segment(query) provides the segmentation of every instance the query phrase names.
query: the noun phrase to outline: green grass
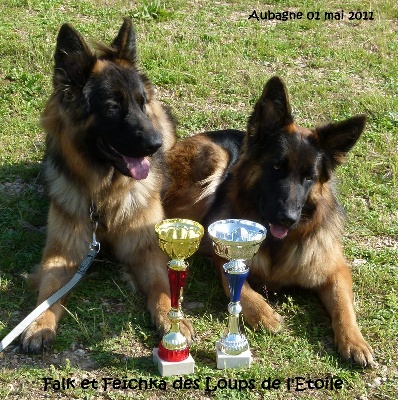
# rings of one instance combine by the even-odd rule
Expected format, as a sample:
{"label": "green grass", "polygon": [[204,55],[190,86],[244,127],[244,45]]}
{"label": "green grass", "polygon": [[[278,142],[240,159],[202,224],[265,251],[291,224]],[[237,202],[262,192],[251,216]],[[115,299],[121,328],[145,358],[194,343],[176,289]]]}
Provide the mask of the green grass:
{"label": "green grass", "polygon": [[[298,290],[267,294],[272,305],[285,319],[284,330],[278,335],[247,330],[255,362],[250,369],[219,371],[215,369],[214,343],[224,328],[227,303],[211,265],[197,257],[193,259],[185,297],[187,302],[200,302],[203,306],[187,310],[198,334],[191,351],[196,361],[195,375],[183,378],[186,385],[197,383],[198,388],[173,389],[174,378],[164,378],[168,390],[102,389],[102,378],[160,379],[150,354],[157,341],[142,295],[128,291],[119,274],[113,272],[117,266],[107,261],[96,262],[86,280],[72,293],[53,348],[42,356],[30,356],[14,353],[12,345],[0,358],[0,398],[12,399],[67,398],[107,399],[142,398],[179,398],[360,399],[395,399],[398,385],[398,301],[398,227],[398,104],[397,25],[398,9],[395,1],[344,2],[345,15],[350,10],[374,11],[375,21],[297,21],[275,22],[247,20],[253,10],[320,12],[342,10],[341,2],[327,1],[322,4],[309,0],[300,5],[292,1],[277,1],[271,6],[243,1],[161,1],[87,0],[2,0],[0,7],[0,338],[8,333],[33,307],[35,296],[28,288],[25,277],[40,260],[45,238],[44,231],[48,202],[41,190],[40,162],[44,148],[44,137],[38,123],[43,106],[51,90],[52,58],[57,32],[62,23],[69,21],[88,38],[109,42],[114,38],[124,16],[133,16],[138,40],[139,63],[157,87],[162,101],[171,107],[178,123],[178,135],[185,136],[215,128],[244,128],[249,114],[265,83],[272,75],[279,74],[286,82],[297,123],[306,126],[346,118],[357,113],[367,113],[368,119],[366,131],[338,174],[341,200],[349,216],[344,241],[346,256],[352,262],[357,316],[363,333],[374,348],[378,364],[372,369],[362,369],[341,361],[335,349],[329,319],[314,294]],[[313,378],[339,377],[345,382],[341,391],[318,390],[298,392],[286,390],[286,379],[298,376]],[[101,389],[76,387],[65,391],[44,392],[43,377],[75,379],[79,386],[83,379],[98,380]],[[206,390],[229,381],[232,386],[253,380],[254,389],[228,389]],[[272,390],[262,389],[260,384],[268,378],[281,380],[281,388]]]}

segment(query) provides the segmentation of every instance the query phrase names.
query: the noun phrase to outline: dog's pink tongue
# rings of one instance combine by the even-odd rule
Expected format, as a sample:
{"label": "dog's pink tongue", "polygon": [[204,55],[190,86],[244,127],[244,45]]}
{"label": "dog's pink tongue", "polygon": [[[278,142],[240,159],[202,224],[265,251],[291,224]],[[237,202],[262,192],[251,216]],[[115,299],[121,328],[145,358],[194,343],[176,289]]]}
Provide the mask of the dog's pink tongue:
{"label": "dog's pink tongue", "polygon": [[123,157],[123,158],[129,170],[131,175],[134,179],[139,180],[146,179],[149,173],[150,167],[150,163],[148,159],[144,157],[140,158],[132,158],[124,156]]}
{"label": "dog's pink tongue", "polygon": [[283,239],[286,236],[288,232],[288,228],[282,226],[271,224],[270,223],[270,228],[271,234],[275,237],[279,239]]}

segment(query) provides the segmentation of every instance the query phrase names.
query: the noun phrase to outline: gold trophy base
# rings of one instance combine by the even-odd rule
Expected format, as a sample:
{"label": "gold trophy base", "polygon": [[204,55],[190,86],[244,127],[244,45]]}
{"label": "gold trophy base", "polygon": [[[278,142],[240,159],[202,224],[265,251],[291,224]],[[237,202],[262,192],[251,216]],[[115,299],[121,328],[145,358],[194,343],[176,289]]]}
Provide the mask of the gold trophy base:
{"label": "gold trophy base", "polygon": [[253,359],[251,353],[250,349],[247,350],[238,355],[228,355],[224,353],[220,350],[220,342],[216,340],[216,355],[217,369],[236,368],[246,368],[250,367]]}
{"label": "gold trophy base", "polygon": [[158,348],[153,348],[153,362],[158,365],[158,369],[161,376],[168,377],[166,376],[194,374],[195,362],[190,354],[187,359],[177,362],[170,362],[162,360],[158,355]]}

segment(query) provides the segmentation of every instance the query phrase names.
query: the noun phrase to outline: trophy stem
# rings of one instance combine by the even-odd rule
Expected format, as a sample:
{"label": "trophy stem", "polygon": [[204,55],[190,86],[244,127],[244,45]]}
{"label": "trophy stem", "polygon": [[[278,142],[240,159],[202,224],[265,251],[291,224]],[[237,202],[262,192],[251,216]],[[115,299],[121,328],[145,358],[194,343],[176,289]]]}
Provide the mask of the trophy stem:
{"label": "trophy stem", "polygon": [[185,286],[188,274],[188,269],[189,265],[183,260],[172,259],[168,264],[167,268],[170,287],[171,301],[171,307],[175,309],[181,310],[181,304],[183,300],[183,289]]}
{"label": "trophy stem", "polygon": [[230,291],[230,302],[228,306],[229,315],[227,332],[224,334],[219,342],[219,349],[224,353],[228,355],[238,355],[249,349],[248,342],[244,334],[240,332],[239,318],[242,308],[240,302],[241,291],[250,269],[244,264],[243,260],[234,260],[224,264],[224,272],[227,278]]}
{"label": "trophy stem", "polygon": [[[229,334],[238,335],[240,334],[239,322],[239,318],[240,314],[241,313],[235,314],[231,312],[229,313],[228,326],[228,330]],[[234,303],[230,302],[228,308],[229,310],[233,309],[234,310],[241,308],[240,302]]]}
{"label": "trophy stem", "polygon": [[188,264],[183,260],[172,259],[168,265],[168,274],[170,287],[171,301],[171,308],[168,314],[171,323],[171,327],[169,331],[162,339],[159,345],[159,356],[162,360],[174,362],[185,360],[189,355],[189,348],[186,337],[180,332],[180,322],[184,317],[181,306],[183,299],[183,292],[188,274]]}

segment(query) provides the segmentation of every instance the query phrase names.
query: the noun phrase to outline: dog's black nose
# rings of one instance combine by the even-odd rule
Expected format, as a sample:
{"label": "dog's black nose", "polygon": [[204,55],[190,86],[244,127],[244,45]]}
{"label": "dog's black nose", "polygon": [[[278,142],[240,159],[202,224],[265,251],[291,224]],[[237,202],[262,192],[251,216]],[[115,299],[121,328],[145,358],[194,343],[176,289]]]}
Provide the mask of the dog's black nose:
{"label": "dog's black nose", "polygon": [[159,136],[157,139],[153,140],[147,144],[147,149],[148,153],[152,154],[156,152],[162,145],[162,138]]}
{"label": "dog's black nose", "polygon": [[288,228],[295,224],[298,220],[300,216],[300,211],[298,210],[282,210],[284,211],[279,211],[277,215],[278,224],[279,224]]}
{"label": "dog's black nose", "polygon": [[161,135],[155,131],[152,133],[148,134],[142,133],[140,132],[142,142],[141,145],[141,152],[146,154],[147,155],[151,155],[155,153],[162,145],[163,143]]}

